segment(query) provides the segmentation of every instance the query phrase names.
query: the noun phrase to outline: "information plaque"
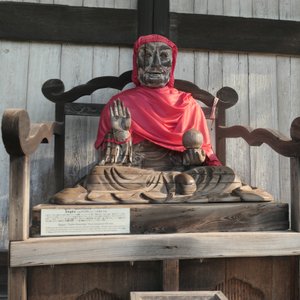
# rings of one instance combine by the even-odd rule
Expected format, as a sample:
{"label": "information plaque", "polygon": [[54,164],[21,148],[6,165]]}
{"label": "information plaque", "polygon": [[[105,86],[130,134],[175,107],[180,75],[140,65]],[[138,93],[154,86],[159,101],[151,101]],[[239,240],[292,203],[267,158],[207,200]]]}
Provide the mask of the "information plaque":
{"label": "information plaque", "polygon": [[52,236],[75,235],[111,234],[121,234],[130,233],[130,208],[83,208],[79,209],[75,208],[66,208],[62,209],[41,209],[41,236]]}

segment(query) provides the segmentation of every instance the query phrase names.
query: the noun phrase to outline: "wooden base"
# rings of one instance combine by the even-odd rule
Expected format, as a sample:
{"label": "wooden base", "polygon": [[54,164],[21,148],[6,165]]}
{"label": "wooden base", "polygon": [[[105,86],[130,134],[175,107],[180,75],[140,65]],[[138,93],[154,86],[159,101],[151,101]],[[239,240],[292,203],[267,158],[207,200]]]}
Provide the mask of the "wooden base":
{"label": "wooden base", "polygon": [[[104,263],[50,266],[41,266],[29,268],[28,275],[28,300],[83,299],[91,299],[130,300],[130,291],[163,291],[162,278],[163,266],[161,261],[146,262],[136,262]],[[263,299],[282,300],[293,300],[298,299],[297,292],[297,269],[298,257],[262,257],[260,258],[223,258],[198,260],[180,260],[179,265],[180,272],[179,281],[179,291],[220,290],[230,299],[244,299],[259,300]]]}
{"label": "wooden base", "polygon": [[265,203],[226,203],[204,204],[158,204],[152,205],[148,204],[132,205],[53,205],[44,204],[33,207],[31,235],[35,237],[40,235],[41,209],[73,209],[110,208],[130,208],[130,233],[134,234],[157,233],[182,233],[205,232],[230,232],[286,230],[289,228],[288,208],[288,204]]}

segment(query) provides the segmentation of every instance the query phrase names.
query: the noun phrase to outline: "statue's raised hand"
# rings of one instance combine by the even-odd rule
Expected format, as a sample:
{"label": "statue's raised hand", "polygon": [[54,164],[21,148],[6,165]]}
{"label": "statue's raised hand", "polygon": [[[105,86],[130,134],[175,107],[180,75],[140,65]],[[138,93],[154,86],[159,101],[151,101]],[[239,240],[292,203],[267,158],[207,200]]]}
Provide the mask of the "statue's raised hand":
{"label": "statue's raised hand", "polygon": [[130,136],[131,116],[128,108],[124,106],[123,102],[119,99],[116,99],[110,107],[111,132],[107,133],[106,139],[107,139],[105,154],[100,164],[127,164],[131,163],[132,159],[132,144]]}
{"label": "statue's raised hand", "polygon": [[111,125],[112,131],[114,138],[117,142],[122,142],[126,141],[129,137],[130,135],[129,131],[131,124],[131,116],[129,111],[127,107],[124,106],[123,102],[119,99],[118,99],[114,101],[114,102],[110,107],[110,111]]}

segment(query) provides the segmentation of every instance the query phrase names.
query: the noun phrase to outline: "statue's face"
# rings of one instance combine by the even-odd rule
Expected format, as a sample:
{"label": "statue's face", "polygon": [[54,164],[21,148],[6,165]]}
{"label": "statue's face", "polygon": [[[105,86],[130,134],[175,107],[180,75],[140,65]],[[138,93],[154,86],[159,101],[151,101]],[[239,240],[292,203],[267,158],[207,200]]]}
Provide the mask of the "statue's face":
{"label": "statue's face", "polygon": [[162,87],[166,85],[170,79],[170,75],[172,67],[172,49],[167,44],[160,42],[150,42],[142,45],[138,50],[137,62],[138,72],[138,78],[140,83],[145,86],[152,87]]}

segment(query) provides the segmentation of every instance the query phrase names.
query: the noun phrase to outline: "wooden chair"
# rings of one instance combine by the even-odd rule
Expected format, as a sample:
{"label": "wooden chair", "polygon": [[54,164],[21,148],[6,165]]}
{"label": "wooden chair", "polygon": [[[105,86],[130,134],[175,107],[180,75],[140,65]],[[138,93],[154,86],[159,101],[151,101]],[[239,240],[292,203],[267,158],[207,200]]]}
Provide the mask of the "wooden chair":
{"label": "wooden chair", "polygon": [[[283,230],[279,232],[270,231],[250,232],[203,232],[167,234],[153,234],[109,235],[62,237],[30,237],[29,231],[30,225],[30,155],[36,150],[40,143],[47,143],[54,135],[55,139],[55,152],[54,157],[56,186],[57,192],[64,187],[65,125],[67,115],[94,116],[98,117],[104,105],[73,102],[82,96],[89,95],[98,89],[110,87],[120,90],[131,81],[131,71],[123,73],[120,77],[105,76],[93,79],[85,84],[73,88],[65,93],[63,83],[59,80],[49,80],[43,86],[42,90],[45,96],[55,104],[55,122],[31,124],[26,110],[10,109],[5,111],[2,122],[3,141],[10,156],[10,193],[9,234],[10,246],[9,291],[10,299],[26,299],[28,278],[26,274],[29,267],[67,264],[85,264],[115,262],[162,261],[162,290],[178,290],[180,278],[179,267],[179,259],[233,257],[296,256],[300,254],[300,224],[299,220],[300,200],[300,118],[295,119],[291,125],[291,138],[287,138],[272,130],[262,129],[253,129],[241,126],[226,127],[225,110],[237,103],[238,97],[235,91],[227,87],[220,89],[216,96],[220,99],[217,107],[216,130],[216,152],[221,161],[226,162],[225,144],[226,138],[243,138],[250,146],[259,146],[265,142],[278,153],[291,158],[291,231]],[[215,96],[186,81],[175,80],[175,87],[181,90],[191,92],[195,99],[201,100],[207,107],[203,109],[208,118],[211,114],[211,109],[214,105]]]}

